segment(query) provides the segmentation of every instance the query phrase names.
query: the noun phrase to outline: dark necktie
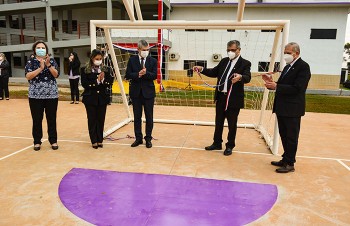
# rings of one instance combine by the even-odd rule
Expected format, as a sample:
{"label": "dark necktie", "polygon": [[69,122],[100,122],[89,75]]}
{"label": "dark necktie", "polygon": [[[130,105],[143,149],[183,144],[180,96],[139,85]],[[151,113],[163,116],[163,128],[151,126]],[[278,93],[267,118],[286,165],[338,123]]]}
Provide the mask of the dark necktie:
{"label": "dark necktie", "polygon": [[143,70],[144,66],[144,58],[141,58],[141,67]]}
{"label": "dark necktie", "polygon": [[219,82],[219,86],[218,89],[219,91],[223,91],[226,79],[227,76],[229,71],[230,71],[231,63],[232,65],[232,60],[230,60],[228,65],[227,65],[226,69],[223,74]]}
{"label": "dark necktie", "polygon": [[283,78],[287,73],[289,70],[291,66],[290,64],[289,64],[285,66],[281,74],[280,79],[284,79]]}

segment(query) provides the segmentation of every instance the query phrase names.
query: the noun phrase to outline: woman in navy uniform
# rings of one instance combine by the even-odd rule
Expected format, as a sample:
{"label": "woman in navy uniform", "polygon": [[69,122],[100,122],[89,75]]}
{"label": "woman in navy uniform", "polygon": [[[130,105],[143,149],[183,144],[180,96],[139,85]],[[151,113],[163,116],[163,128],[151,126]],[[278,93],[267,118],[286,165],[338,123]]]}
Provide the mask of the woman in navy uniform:
{"label": "woman in navy uniform", "polygon": [[110,83],[112,83],[113,79],[111,75],[111,69],[107,66],[103,64],[103,53],[99,50],[96,49],[91,52],[90,58],[85,67],[81,68],[81,83],[85,91],[82,94],[82,101],[84,104],[86,109],[88,122],[88,126],[91,143],[93,148],[97,149],[98,147],[102,148],[103,136],[104,125],[107,105],[109,102]]}

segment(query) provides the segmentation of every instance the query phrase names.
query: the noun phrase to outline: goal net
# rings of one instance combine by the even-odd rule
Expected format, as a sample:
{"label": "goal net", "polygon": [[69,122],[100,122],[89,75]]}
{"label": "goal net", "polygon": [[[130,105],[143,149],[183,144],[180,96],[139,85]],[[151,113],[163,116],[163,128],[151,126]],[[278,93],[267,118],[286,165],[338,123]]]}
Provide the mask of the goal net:
{"label": "goal net", "polygon": [[118,114],[112,121],[106,122],[105,131],[105,137],[121,127],[133,121],[132,109],[129,105],[128,93],[129,83],[124,79],[128,60],[130,56],[138,54],[137,49],[137,42],[142,39],[146,40],[150,46],[150,56],[158,60],[157,80],[155,82],[156,92],[154,118],[154,123],[176,123],[214,126],[215,114],[215,104],[213,99],[216,82],[216,78],[210,78],[192,70],[193,66],[198,65],[213,69],[227,55],[226,50],[227,42],[231,40],[238,40],[241,44],[241,56],[252,63],[251,71],[252,77],[250,83],[245,84],[245,108],[241,110],[238,120],[238,126],[257,130],[265,140],[267,145],[273,153],[277,153],[278,137],[276,131],[275,115],[272,114],[272,109],[274,93],[264,88],[264,83],[260,75],[267,72],[273,72],[273,76],[276,81],[281,67],[284,62],[280,61],[286,41],[285,22],[281,21],[264,22],[258,21],[248,23],[223,21],[213,22],[199,21],[195,22],[183,21],[91,21],[97,30],[96,36],[92,36],[92,47],[108,49],[108,56],[105,62],[113,68],[116,79],[113,86],[113,103],[120,104],[125,110],[122,114]]}

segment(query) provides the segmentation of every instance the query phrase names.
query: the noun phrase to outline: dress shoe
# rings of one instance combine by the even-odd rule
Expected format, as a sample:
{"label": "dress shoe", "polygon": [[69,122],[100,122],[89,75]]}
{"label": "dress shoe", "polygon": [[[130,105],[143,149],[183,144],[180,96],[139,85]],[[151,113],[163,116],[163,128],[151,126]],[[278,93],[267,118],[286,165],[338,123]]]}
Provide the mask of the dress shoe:
{"label": "dress shoe", "polygon": [[57,150],[59,148],[57,144],[56,143],[51,145],[52,150]]}
{"label": "dress shoe", "polygon": [[151,141],[146,141],[146,146],[147,148],[151,148],[152,146],[152,145]]}
{"label": "dress shoe", "polygon": [[294,166],[293,166],[286,164],[285,165],[277,169],[276,170],[277,173],[283,173],[294,172],[295,170]]}
{"label": "dress shoe", "polygon": [[222,150],[222,146],[221,145],[217,145],[213,144],[212,145],[205,147],[205,150],[211,151],[212,150]]}
{"label": "dress shoe", "polygon": [[103,148],[103,144],[101,143],[99,143],[97,144],[99,148]]}
{"label": "dress shoe", "polygon": [[226,156],[228,156],[232,154],[232,148],[226,148],[223,154]]}
{"label": "dress shoe", "polygon": [[74,101],[71,101],[70,104],[74,104]]}
{"label": "dress shoe", "polygon": [[39,151],[41,149],[41,145],[39,144],[35,144],[34,147],[34,151]]}
{"label": "dress shoe", "polygon": [[95,143],[93,145],[92,143],[92,148],[97,149],[98,149],[98,145],[99,144]]}
{"label": "dress shoe", "polygon": [[281,160],[279,161],[271,161],[271,165],[277,166],[281,167],[285,165],[287,163],[285,163]]}
{"label": "dress shoe", "polygon": [[79,104],[79,101],[76,101],[75,104]]}
{"label": "dress shoe", "polygon": [[132,147],[136,147],[140,145],[141,144],[143,144],[143,141],[141,140],[134,140],[136,141],[132,143],[131,146]]}

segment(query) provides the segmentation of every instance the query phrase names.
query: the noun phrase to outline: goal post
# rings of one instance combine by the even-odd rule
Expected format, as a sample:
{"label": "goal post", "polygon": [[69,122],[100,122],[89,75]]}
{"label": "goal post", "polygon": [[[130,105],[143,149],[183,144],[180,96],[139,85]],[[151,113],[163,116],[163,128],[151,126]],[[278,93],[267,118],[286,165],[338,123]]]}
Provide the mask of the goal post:
{"label": "goal post", "polygon": [[[168,20],[164,21],[150,21],[142,20],[136,21],[114,20],[90,20],[91,38],[91,49],[95,49],[98,44],[105,43],[108,47],[114,71],[120,92],[122,106],[125,108],[126,114],[125,119],[105,131],[104,135],[107,136],[112,133],[117,129],[133,121],[133,118],[129,108],[123,81],[123,77],[119,66],[118,57],[114,51],[115,47],[114,43],[117,42],[118,37],[112,37],[111,31],[120,30],[133,32],[138,31],[142,34],[143,31],[163,29],[168,31],[175,30],[223,30],[252,31],[271,30],[275,31],[270,51],[271,52],[267,72],[274,72],[275,63],[279,61],[280,69],[284,67],[283,53],[284,47],[288,42],[289,24],[289,20],[251,20],[237,21],[225,20],[193,21]],[[253,128],[260,132],[260,133],[273,154],[278,154],[278,146],[279,140],[277,120],[273,120],[273,125],[272,132],[267,129],[263,122],[266,115],[266,110],[270,102],[269,100],[272,92],[262,86],[253,89],[263,93],[262,98],[259,103],[260,111],[258,118],[256,122],[248,123],[239,123],[237,127]],[[214,121],[208,122],[195,120],[169,119],[159,119],[155,118],[153,122],[168,123],[190,124],[201,125],[214,125]],[[96,30],[98,28],[103,29],[105,38],[97,37]],[[144,35],[135,35],[136,39]],[[156,45],[162,45],[155,39]],[[199,89],[205,89],[198,85]],[[226,46],[220,46],[222,49]],[[250,60],[248,55],[246,59]],[[257,41],[260,36],[257,36]]]}

